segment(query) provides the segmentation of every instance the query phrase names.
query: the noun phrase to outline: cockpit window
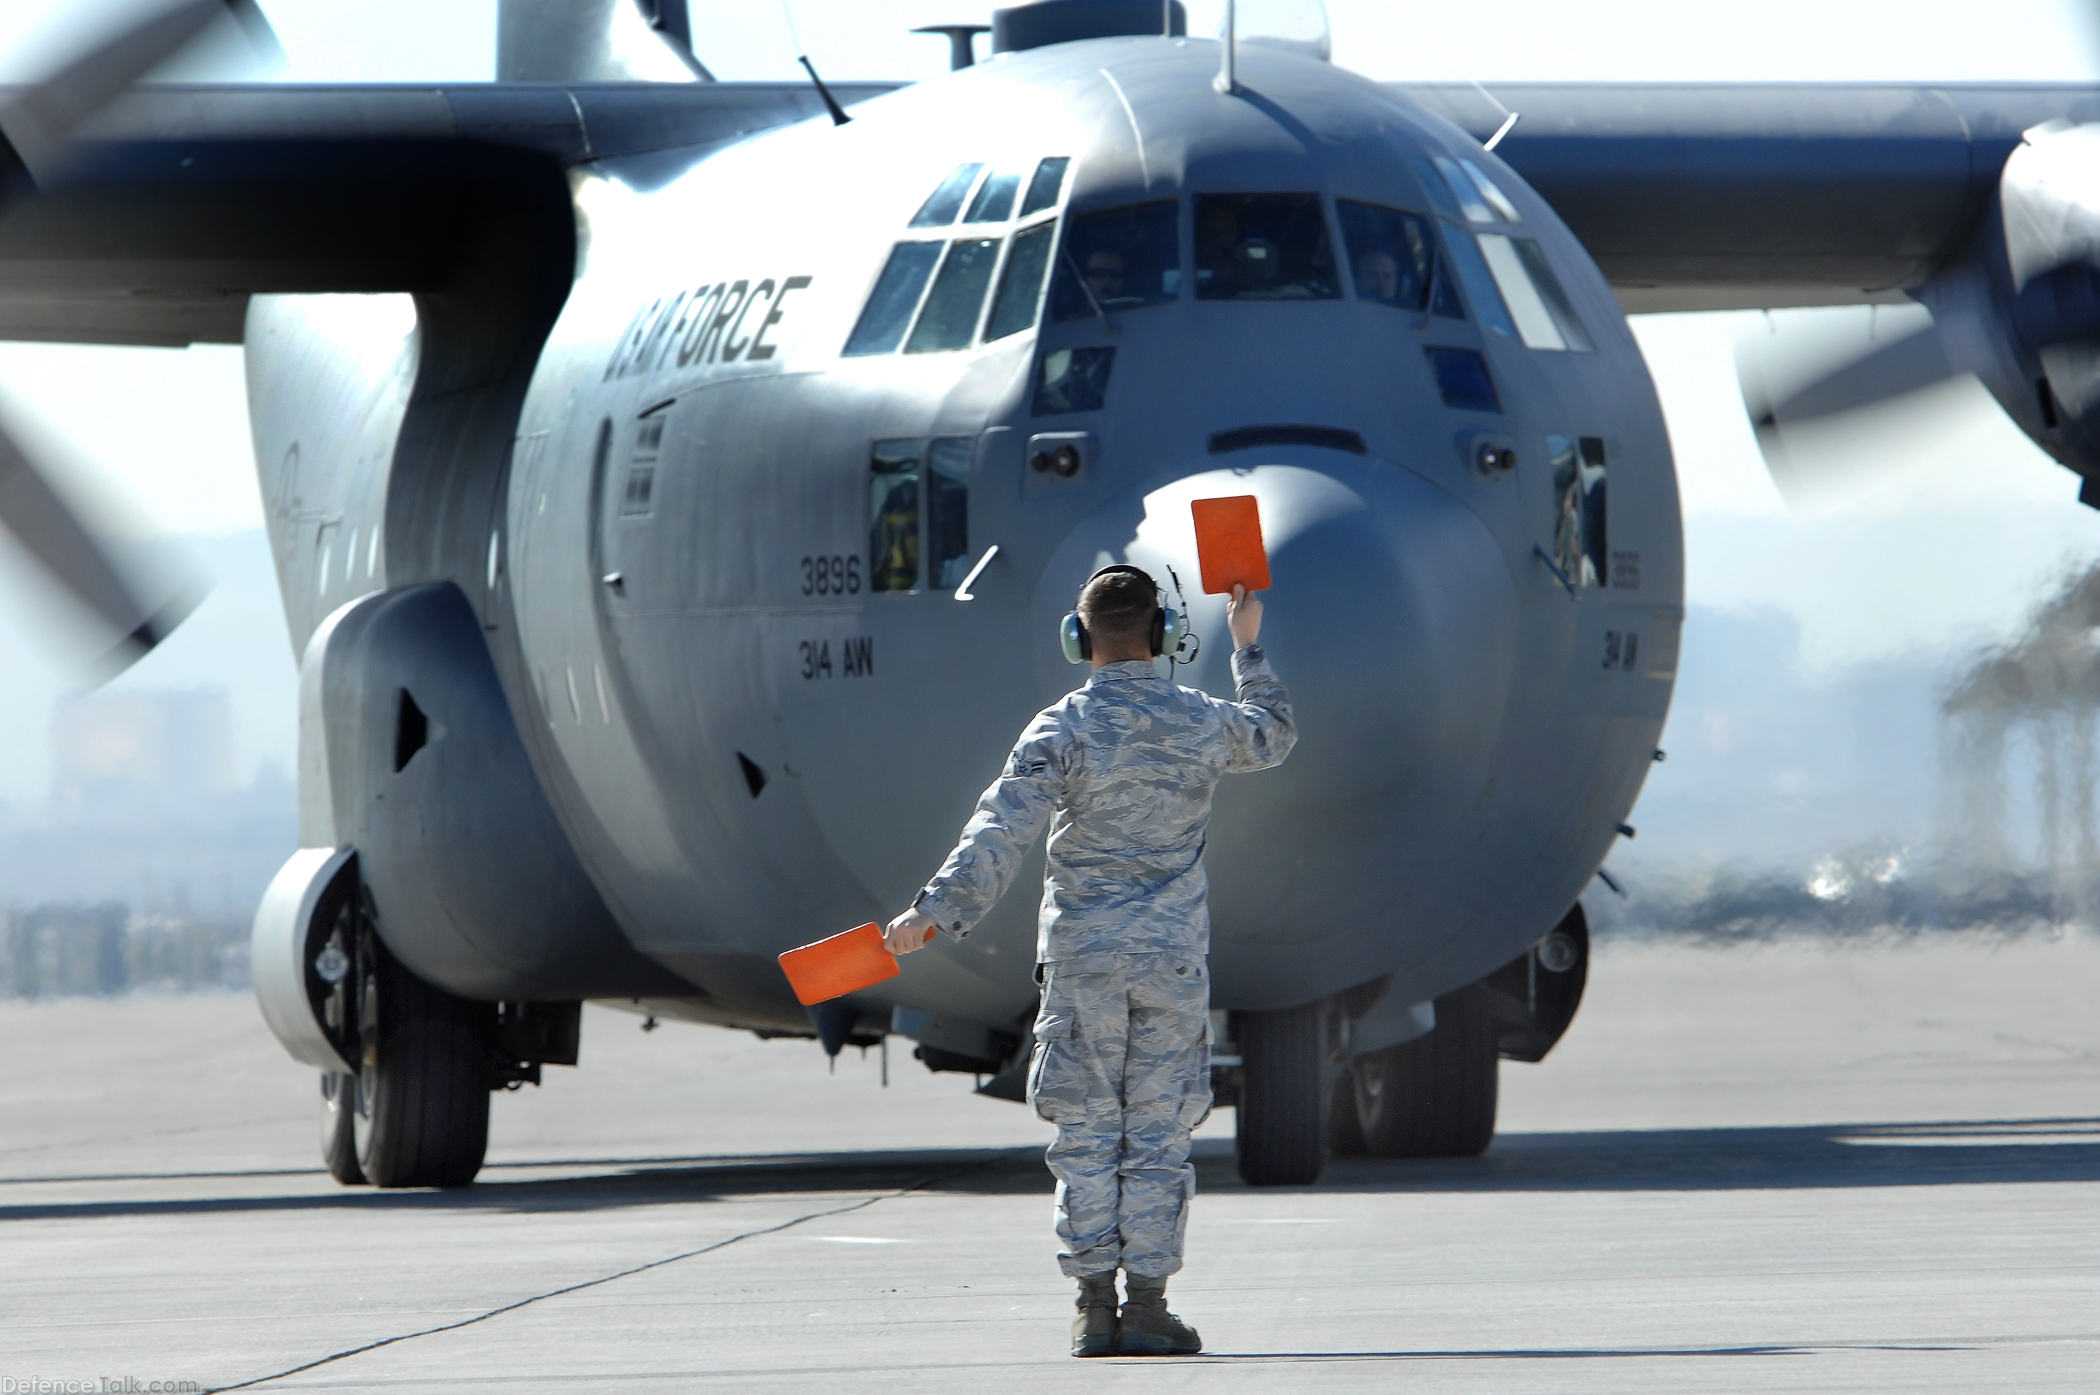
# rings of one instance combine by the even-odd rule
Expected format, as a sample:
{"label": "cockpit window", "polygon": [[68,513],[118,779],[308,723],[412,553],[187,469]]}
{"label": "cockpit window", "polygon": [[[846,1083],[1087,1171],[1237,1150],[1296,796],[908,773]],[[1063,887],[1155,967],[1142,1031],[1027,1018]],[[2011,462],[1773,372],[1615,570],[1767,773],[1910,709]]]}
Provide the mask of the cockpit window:
{"label": "cockpit window", "polygon": [[1517,331],[1482,254],[1481,248],[1472,235],[1454,228],[1448,228],[1445,243],[1460,281],[1480,323],[1493,330],[1511,338],[1517,337]]}
{"label": "cockpit window", "polygon": [[897,243],[843,352],[846,357],[888,353],[896,349],[903,338],[935,263],[939,260],[944,244],[936,241]]}
{"label": "cockpit window", "polygon": [[1462,212],[1454,198],[1448,182],[1432,162],[1424,157],[1415,157],[1411,162],[1427,196],[1435,211],[1448,218],[1457,219],[1463,216]]}
{"label": "cockpit window", "polygon": [[1034,325],[1056,230],[1055,221],[1039,224],[1015,235],[983,337],[987,343],[1030,328]]}
{"label": "cockpit window", "polygon": [[1308,194],[1271,195],[1198,195],[1195,203],[1197,276],[1196,291],[1198,299],[1337,299],[1339,284],[1319,196]]}
{"label": "cockpit window", "polygon": [[1538,241],[1516,237],[1512,242],[1523,264],[1568,348],[1584,352],[1592,351],[1594,346],[1566,293],[1548,263]]}
{"label": "cockpit window", "polygon": [[873,444],[870,463],[869,589],[874,592],[903,592],[915,589],[919,584],[921,443],[917,441],[883,441]]}
{"label": "cockpit window", "polygon": [[1495,212],[1490,208],[1481,191],[1457,162],[1445,157],[1433,157],[1433,164],[1446,187],[1468,220],[1477,223],[1492,223],[1497,221]]}
{"label": "cockpit window", "polygon": [[979,189],[963,221],[967,223],[1002,222],[1009,218],[1019,188],[1021,177],[1017,171],[998,171],[988,178]]}
{"label": "cockpit window", "polygon": [[1351,200],[1337,200],[1337,209],[1357,298],[1418,312],[1427,308],[1435,267],[1434,237],[1427,220],[1419,215]]}
{"label": "cockpit window", "polygon": [[1513,318],[1520,338],[1530,349],[1590,351],[1592,344],[1535,241],[1483,233],[1478,236],[1479,247]]}
{"label": "cockpit window", "polygon": [[1178,225],[1179,201],[1169,200],[1085,214],[1067,219],[1069,228],[1053,285],[1053,321],[1068,321],[1171,301],[1178,297],[1181,279]]}
{"label": "cockpit window", "polygon": [[904,351],[911,353],[954,349],[967,346],[974,335],[998,255],[1000,239],[967,239],[952,242]]}
{"label": "cockpit window", "polygon": [[934,227],[952,224],[961,210],[965,199],[984,167],[982,163],[964,163],[948,176],[920,208],[911,221],[911,227]]}
{"label": "cockpit window", "polygon": [[1568,346],[1538,290],[1530,279],[1509,238],[1493,234],[1480,234],[1478,240],[1482,254],[1516,325],[1519,337],[1530,349],[1565,350]]}
{"label": "cockpit window", "polygon": [[941,589],[953,589],[961,583],[971,564],[967,529],[969,473],[975,441],[972,437],[935,438],[928,446],[926,480],[926,534],[928,585]]}
{"label": "cockpit window", "polygon": [[1054,207],[1058,202],[1070,161],[1068,157],[1051,157],[1043,160],[1037,166],[1018,216],[1025,217],[1037,212]]}
{"label": "cockpit window", "polygon": [[1548,436],[1547,445],[1553,471],[1553,485],[1556,510],[1554,551],[1557,567],[1578,587],[1603,587],[1609,582],[1605,442],[1597,437]]}
{"label": "cockpit window", "polygon": [[1460,160],[1458,163],[1482,197],[1504,220],[1513,223],[1522,221],[1521,216],[1514,204],[1483,170],[1472,160]]}

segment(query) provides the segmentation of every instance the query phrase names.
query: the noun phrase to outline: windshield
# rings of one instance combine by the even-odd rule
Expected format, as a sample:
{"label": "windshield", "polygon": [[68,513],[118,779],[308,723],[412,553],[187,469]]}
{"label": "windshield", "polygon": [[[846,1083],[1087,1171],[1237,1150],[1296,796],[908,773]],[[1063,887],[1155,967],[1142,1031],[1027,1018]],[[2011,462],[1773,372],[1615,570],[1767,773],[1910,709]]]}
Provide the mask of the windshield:
{"label": "windshield", "polygon": [[1323,211],[1317,194],[1251,195],[1199,195],[1195,202],[1197,281],[1198,299],[1338,299],[1339,283]]}
{"label": "windshield", "polygon": [[1181,273],[1178,240],[1178,203],[1171,200],[1072,216],[1053,288],[1053,319],[1067,321],[1170,301],[1179,295]]}

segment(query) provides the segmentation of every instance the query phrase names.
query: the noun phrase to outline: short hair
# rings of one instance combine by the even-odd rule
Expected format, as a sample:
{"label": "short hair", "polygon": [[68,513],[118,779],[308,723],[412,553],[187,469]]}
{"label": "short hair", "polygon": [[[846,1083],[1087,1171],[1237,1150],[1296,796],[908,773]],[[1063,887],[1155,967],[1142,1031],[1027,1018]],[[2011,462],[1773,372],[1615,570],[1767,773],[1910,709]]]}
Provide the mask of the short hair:
{"label": "short hair", "polygon": [[1124,570],[1092,578],[1082,590],[1077,610],[1094,643],[1119,648],[1149,644],[1152,619],[1159,606],[1158,589],[1150,577]]}

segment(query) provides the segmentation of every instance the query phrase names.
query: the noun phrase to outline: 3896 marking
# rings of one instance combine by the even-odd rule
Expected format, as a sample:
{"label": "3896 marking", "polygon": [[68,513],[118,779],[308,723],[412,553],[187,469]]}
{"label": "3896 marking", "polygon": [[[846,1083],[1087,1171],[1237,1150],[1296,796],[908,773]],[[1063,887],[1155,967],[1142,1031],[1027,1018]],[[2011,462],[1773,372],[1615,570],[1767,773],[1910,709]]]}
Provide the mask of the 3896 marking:
{"label": "3896 marking", "polygon": [[804,556],[801,560],[801,595],[839,595],[858,594],[862,588],[860,556]]}
{"label": "3896 marking", "polygon": [[800,675],[805,680],[827,679],[834,677],[860,677],[873,676],[872,636],[845,638],[838,643],[838,667],[834,668],[833,643],[829,640],[806,640],[799,643]]}

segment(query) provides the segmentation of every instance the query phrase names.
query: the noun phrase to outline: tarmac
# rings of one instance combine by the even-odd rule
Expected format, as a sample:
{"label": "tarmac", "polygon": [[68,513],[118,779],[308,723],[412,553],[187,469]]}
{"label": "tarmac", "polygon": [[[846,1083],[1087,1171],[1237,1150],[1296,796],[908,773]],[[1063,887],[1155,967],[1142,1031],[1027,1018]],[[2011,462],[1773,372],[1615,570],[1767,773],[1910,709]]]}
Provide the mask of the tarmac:
{"label": "tarmac", "polygon": [[337,1187],[318,1167],[316,1081],[279,1052],[245,995],[0,1004],[0,1337],[0,1389],[167,1390],[551,1391],[1074,1390],[1775,1391],[2100,1391],[2100,941],[2078,938],[1888,949],[1601,947],[1582,1014],[1545,1064],[1504,1066],[1500,1135],[1486,1158],[1447,1162],[1342,1161],[1314,1188],[1251,1191],[1233,1176],[1228,1110],[1198,1135],[1201,1187],[1172,1301],[1208,1344],[1195,1359],[1076,1361],[1065,1355],[1070,1296],[1054,1265],[1044,1127],[1022,1107],[971,1096],[969,1077],[931,1076],[903,1053],[845,1053],[832,1075],[819,1048],[587,1009],[580,1067],[496,1100],[490,1163],[473,1188],[395,1194]]}

